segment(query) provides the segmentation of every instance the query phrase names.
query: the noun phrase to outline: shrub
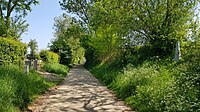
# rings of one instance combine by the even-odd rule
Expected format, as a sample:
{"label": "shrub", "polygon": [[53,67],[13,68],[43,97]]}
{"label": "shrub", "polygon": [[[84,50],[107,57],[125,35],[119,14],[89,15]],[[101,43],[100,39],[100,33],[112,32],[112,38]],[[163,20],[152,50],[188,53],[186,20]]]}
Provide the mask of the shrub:
{"label": "shrub", "polygon": [[45,81],[45,79],[38,74],[32,71],[30,74],[26,75],[24,74],[23,70],[22,70],[15,66],[11,65],[7,66],[0,66],[0,111],[3,112],[12,112],[19,111],[19,108],[22,109],[27,106],[27,104],[31,101],[31,97],[34,95],[38,94],[45,91],[52,84]]}
{"label": "shrub", "polygon": [[41,59],[45,62],[50,63],[59,63],[59,55],[58,54],[51,51],[46,50],[42,50],[39,55],[40,55]]}
{"label": "shrub", "polygon": [[107,85],[113,90],[117,93],[118,97],[123,99],[131,106],[138,111],[143,112],[150,112],[148,111],[157,112],[196,112],[200,111],[200,66],[199,68],[200,63],[197,57],[189,61],[185,61],[175,62],[168,60],[149,60],[145,61],[139,65],[135,66],[133,65],[129,65],[119,71],[121,69],[115,70],[117,69],[111,65],[107,64],[100,65],[95,67],[92,71],[98,79],[99,79]]}
{"label": "shrub", "polygon": [[67,74],[69,70],[70,69],[66,66],[61,64],[55,63],[46,63],[43,68],[44,70],[51,73],[55,73],[60,75],[63,76],[67,75]]}
{"label": "shrub", "polygon": [[26,52],[27,50],[27,46],[24,44],[18,41],[6,38],[4,38],[0,37],[0,65],[7,65],[11,63],[19,65],[23,65],[25,57]]}
{"label": "shrub", "polygon": [[169,108],[168,111],[172,111],[177,110],[177,111],[194,112],[199,112],[200,110],[200,65],[199,67],[200,63],[197,59],[196,61],[192,63],[183,61],[181,64],[179,64],[175,67],[172,70],[174,76],[175,82],[174,80],[174,85],[172,91],[169,92],[170,96],[175,96],[171,98],[172,99],[167,100],[169,105],[166,106]]}
{"label": "shrub", "polygon": [[131,68],[127,71],[125,72],[130,72],[131,75],[130,76],[133,84],[135,84],[134,94],[130,95],[126,97],[126,102],[140,111],[145,112],[147,111],[158,112],[166,111],[167,110],[166,105],[166,100],[168,96],[169,98],[169,92],[173,89],[169,89],[173,87],[173,81],[174,81],[172,76],[168,70],[169,69],[165,69],[164,66],[154,65],[149,64],[149,66],[141,66],[140,68],[134,69],[135,68],[131,69]]}

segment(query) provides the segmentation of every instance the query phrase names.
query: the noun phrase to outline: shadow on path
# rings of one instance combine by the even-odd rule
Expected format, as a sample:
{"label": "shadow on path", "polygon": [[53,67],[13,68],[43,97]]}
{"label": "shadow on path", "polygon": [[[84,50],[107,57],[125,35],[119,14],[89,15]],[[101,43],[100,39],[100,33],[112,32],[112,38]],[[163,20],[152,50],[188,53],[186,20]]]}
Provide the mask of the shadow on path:
{"label": "shadow on path", "polygon": [[58,86],[58,87],[51,90],[46,94],[45,94],[36,100],[29,108],[32,112],[132,112],[130,108],[126,106],[125,105],[122,101],[117,101],[116,97],[105,87],[99,83],[97,79],[93,77],[89,71],[85,69],[82,65],[77,65],[71,69],[68,75],[62,85]]}

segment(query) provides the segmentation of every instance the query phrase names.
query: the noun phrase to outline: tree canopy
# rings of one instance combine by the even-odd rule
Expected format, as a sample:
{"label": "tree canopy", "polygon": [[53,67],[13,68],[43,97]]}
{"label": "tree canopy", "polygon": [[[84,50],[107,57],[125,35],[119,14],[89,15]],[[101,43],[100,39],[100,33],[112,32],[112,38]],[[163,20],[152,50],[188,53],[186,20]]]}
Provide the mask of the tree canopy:
{"label": "tree canopy", "polygon": [[38,44],[36,40],[37,39],[33,39],[32,41],[32,38],[28,44],[29,49],[30,47],[30,53],[29,58],[32,59],[36,59],[36,54],[38,49],[38,45],[36,44]]}
{"label": "tree canopy", "polygon": [[140,48],[142,48],[144,56],[159,56],[163,57],[164,56],[173,54],[175,47],[176,41],[181,41],[182,45],[184,41],[186,41],[192,29],[191,26],[194,21],[195,16],[195,12],[199,1],[191,0],[97,0],[81,0],[83,1],[75,0],[61,0],[60,4],[63,10],[66,10],[67,13],[75,14],[77,19],[82,21],[87,27],[89,31],[88,36],[90,41],[88,42],[93,49],[99,57],[107,58],[103,55],[105,55],[113,57],[113,52],[122,52],[120,54],[134,46],[144,46]]}
{"label": "tree canopy", "polygon": [[0,0],[0,36],[9,37],[11,37],[15,39],[19,39],[22,34],[27,31],[28,24],[27,24],[25,19],[24,21],[24,17],[29,13],[27,12],[31,11],[31,7],[32,5],[36,5],[40,2],[37,0]]}
{"label": "tree canopy", "polygon": [[80,43],[80,39],[83,33],[83,29],[79,23],[74,19],[66,15],[62,16],[60,16],[56,18],[55,17],[55,22],[54,26],[55,34],[54,32],[55,39],[52,40],[50,47],[51,51],[52,51],[59,54],[61,56],[60,59],[60,63],[67,65],[70,65],[77,64],[83,61],[84,54],[84,50],[81,46]]}

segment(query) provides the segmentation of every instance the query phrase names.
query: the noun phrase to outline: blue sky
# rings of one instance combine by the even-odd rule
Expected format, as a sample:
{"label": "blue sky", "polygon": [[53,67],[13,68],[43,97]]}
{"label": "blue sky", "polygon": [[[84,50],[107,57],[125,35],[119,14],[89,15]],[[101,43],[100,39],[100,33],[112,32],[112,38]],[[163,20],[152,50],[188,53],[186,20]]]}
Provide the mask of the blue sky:
{"label": "blue sky", "polygon": [[28,43],[30,40],[31,39],[36,39],[37,43],[38,41],[39,50],[44,49],[46,49],[48,44],[53,37],[53,35],[54,29],[53,31],[54,18],[63,14],[63,11],[62,11],[58,2],[60,1],[58,0],[40,0],[40,4],[32,7],[32,11],[28,13],[27,17],[25,18],[27,21],[29,25],[28,30],[28,32],[22,36],[22,42]]}

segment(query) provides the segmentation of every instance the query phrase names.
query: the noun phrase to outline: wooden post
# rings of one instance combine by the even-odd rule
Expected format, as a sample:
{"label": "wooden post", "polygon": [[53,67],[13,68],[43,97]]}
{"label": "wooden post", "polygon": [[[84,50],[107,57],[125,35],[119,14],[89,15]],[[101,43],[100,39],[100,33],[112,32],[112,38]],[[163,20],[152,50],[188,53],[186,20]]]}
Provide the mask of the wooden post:
{"label": "wooden post", "polygon": [[25,74],[27,74],[28,76],[29,71],[29,67],[30,66],[26,65],[25,64],[24,69]]}
{"label": "wooden post", "polygon": [[180,41],[178,41],[176,42],[176,46],[175,53],[174,60],[177,61],[181,59],[181,54],[180,45]]}
{"label": "wooden post", "polygon": [[29,68],[30,70],[31,68],[31,60],[26,60],[25,62],[25,66],[26,64]]}
{"label": "wooden post", "polygon": [[34,60],[34,69],[37,70],[38,68],[38,60]]}

